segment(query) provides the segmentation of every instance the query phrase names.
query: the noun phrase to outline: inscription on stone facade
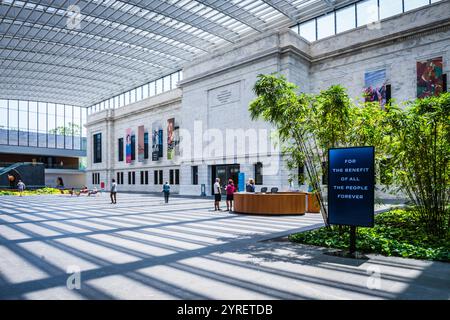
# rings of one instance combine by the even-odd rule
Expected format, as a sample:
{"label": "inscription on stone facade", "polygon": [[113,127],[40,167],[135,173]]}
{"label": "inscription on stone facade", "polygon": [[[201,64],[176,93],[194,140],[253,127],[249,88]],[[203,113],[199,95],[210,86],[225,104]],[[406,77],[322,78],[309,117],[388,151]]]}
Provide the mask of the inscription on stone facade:
{"label": "inscription on stone facade", "polygon": [[224,105],[235,102],[240,100],[240,82],[236,82],[227,85],[212,89],[208,90],[208,103],[209,107],[215,107]]}

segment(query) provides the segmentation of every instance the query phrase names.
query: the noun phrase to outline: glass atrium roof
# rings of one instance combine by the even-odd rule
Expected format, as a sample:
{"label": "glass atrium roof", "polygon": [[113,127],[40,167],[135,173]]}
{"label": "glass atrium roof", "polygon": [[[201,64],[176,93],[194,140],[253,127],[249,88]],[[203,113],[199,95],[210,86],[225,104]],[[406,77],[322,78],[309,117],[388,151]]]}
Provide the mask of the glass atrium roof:
{"label": "glass atrium roof", "polygon": [[356,2],[355,0],[168,0],[132,0],[126,1],[106,0],[82,1],[70,0],[44,0],[26,1],[0,0],[0,98],[55,102],[86,107],[180,69],[185,64],[222,46],[235,43],[242,39],[270,30],[280,29],[325,13],[335,8]]}

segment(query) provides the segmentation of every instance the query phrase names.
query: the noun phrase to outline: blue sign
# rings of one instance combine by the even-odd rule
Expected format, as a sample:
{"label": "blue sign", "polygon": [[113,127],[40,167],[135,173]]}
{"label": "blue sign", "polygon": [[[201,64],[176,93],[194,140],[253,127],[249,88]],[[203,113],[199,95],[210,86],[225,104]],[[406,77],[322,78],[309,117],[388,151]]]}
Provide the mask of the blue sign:
{"label": "blue sign", "polygon": [[329,149],[328,154],[328,224],[373,227],[374,223],[374,187],[375,183],[374,160],[374,147],[355,147],[351,148],[343,148]]}
{"label": "blue sign", "polygon": [[241,192],[245,191],[245,173],[241,172],[239,172],[238,179],[238,191]]}

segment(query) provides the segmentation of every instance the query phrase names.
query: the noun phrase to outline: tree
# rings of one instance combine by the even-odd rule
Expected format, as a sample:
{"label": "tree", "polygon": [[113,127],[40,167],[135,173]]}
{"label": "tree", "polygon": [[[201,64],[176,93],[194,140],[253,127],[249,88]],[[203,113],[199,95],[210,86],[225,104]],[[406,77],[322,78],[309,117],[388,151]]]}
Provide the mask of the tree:
{"label": "tree", "polygon": [[318,197],[324,222],[327,223],[327,213],[320,178],[326,171],[325,163],[328,149],[334,147],[375,146],[376,175],[380,175],[380,166],[393,173],[388,175],[399,192],[403,191],[414,205],[414,209],[424,223],[425,228],[432,234],[443,235],[450,229],[450,208],[449,204],[450,192],[450,92],[439,96],[413,100],[405,110],[394,104],[387,105],[383,111],[377,103],[366,102],[360,106],[354,105],[342,86],[332,86],[316,95],[297,93],[298,88],[284,77],[276,74],[259,75],[253,89],[257,97],[250,105],[249,109],[252,119],[262,118],[275,126],[278,130],[289,168],[304,162],[309,181]]}
{"label": "tree", "polygon": [[49,130],[50,135],[51,134],[64,135],[68,135],[68,136],[72,135],[76,136],[81,134],[81,126],[77,124],[69,122],[67,126],[60,126],[54,129]]}
{"label": "tree", "polygon": [[430,97],[413,101],[406,110],[394,109],[389,116],[390,130],[386,133],[393,138],[388,151],[392,156],[394,171],[394,181],[407,195],[410,200],[415,206],[415,210],[428,231],[432,234],[440,236],[445,235],[449,229],[450,217],[450,210],[449,206],[450,192],[450,93],[446,93],[436,97]]}

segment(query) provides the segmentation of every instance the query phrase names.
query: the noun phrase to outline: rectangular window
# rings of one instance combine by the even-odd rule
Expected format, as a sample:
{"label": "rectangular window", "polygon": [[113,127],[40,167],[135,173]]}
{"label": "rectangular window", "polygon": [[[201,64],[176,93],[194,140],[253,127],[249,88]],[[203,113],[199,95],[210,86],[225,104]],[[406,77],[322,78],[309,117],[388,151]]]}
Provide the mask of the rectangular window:
{"label": "rectangular window", "polygon": [[424,6],[429,4],[429,0],[405,0],[404,2],[404,6],[405,12],[411,10]]}
{"label": "rectangular window", "polygon": [[338,33],[346,31],[355,28],[356,26],[355,6],[353,5],[336,11],[336,32]]}
{"label": "rectangular window", "polygon": [[122,171],[120,174],[121,184],[124,184],[124,174]]}
{"label": "rectangular window", "polygon": [[156,170],[154,170],[154,185],[157,185],[158,183],[158,171]]}
{"label": "rectangular window", "polygon": [[175,169],[175,185],[179,185],[180,183],[179,179],[180,177],[179,173],[179,169]]}
{"label": "rectangular window", "polygon": [[117,172],[117,184],[121,184],[120,176],[120,172]]}
{"label": "rectangular window", "polygon": [[377,0],[368,0],[357,3],[357,26],[363,26],[376,21],[378,20],[378,5]]}
{"label": "rectangular window", "polygon": [[19,138],[18,137],[19,130],[18,111],[18,101],[10,100],[9,101],[9,115],[8,119],[9,129],[9,145],[18,145]]}
{"label": "rectangular window", "polygon": [[169,184],[173,185],[174,183],[174,171],[172,168],[169,172]]}
{"label": "rectangular window", "polygon": [[123,138],[119,138],[118,141],[118,161],[123,161],[124,159],[124,142]]}
{"label": "rectangular window", "polygon": [[159,94],[163,92],[163,81],[162,79],[158,79],[157,81],[156,79],[156,94]]}
{"label": "rectangular window", "polygon": [[136,144],[135,139],[135,135],[131,135],[131,160],[135,160],[135,155],[136,157],[135,150],[136,149],[135,142]]}
{"label": "rectangular window", "polygon": [[92,173],[92,183],[93,185],[97,185],[100,184],[100,173]]}
{"label": "rectangular window", "polygon": [[131,180],[132,182],[131,177],[131,172],[128,172],[128,184],[131,185]]}
{"label": "rectangular window", "polygon": [[101,163],[102,161],[102,144],[101,146],[102,141],[101,137],[101,133],[98,133],[93,135],[93,153],[94,157],[93,162],[96,163]]}
{"label": "rectangular window", "polygon": [[300,24],[299,28],[300,32],[300,36],[311,42],[316,40],[316,19]]}
{"label": "rectangular window", "polygon": [[262,170],[263,164],[260,162],[259,162],[255,164],[255,184],[258,185],[262,185],[263,183],[263,179]]}
{"label": "rectangular window", "polygon": [[163,170],[159,170],[159,184],[162,185],[163,183]]}
{"label": "rectangular window", "polygon": [[318,40],[327,37],[331,36],[335,34],[335,21],[334,12],[327,15],[317,18],[317,34]]}
{"label": "rectangular window", "polygon": [[141,185],[144,184],[144,171],[140,171],[140,183]]}
{"label": "rectangular window", "polygon": [[170,76],[167,76],[163,78],[163,90],[164,92],[167,91],[171,90],[171,83]]}
{"label": "rectangular window", "polygon": [[304,165],[299,165],[298,168],[298,185],[303,185],[305,182],[304,169]]}
{"label": "rectangular window", "polygon": [[145,184],[148,185],[149,183],[149,178],[148,180],[149,176],[148,171],[145,171],[144,177],[145,179]]}
{"label": "rectangular window", "polygon": [[379,0],[380,10],[380,19],[384,19],[395,15],[400,14],[403,12],[403,5],[402,0]]}
{"label": "rectangular window", "polygon": [[135,183],[136,178],[135,180],[136,176],[135,171],[133,171],[132,174],[132,184],[135,185],[136,181]]}
{"label": "rectangular window", "polygon": [[198,185],[198,166],[192,166],[192,184],[194,185]]}
{"label": "rectangular window", "polygon": [[8,100],[0,100],[0,144],[8,144]]}

